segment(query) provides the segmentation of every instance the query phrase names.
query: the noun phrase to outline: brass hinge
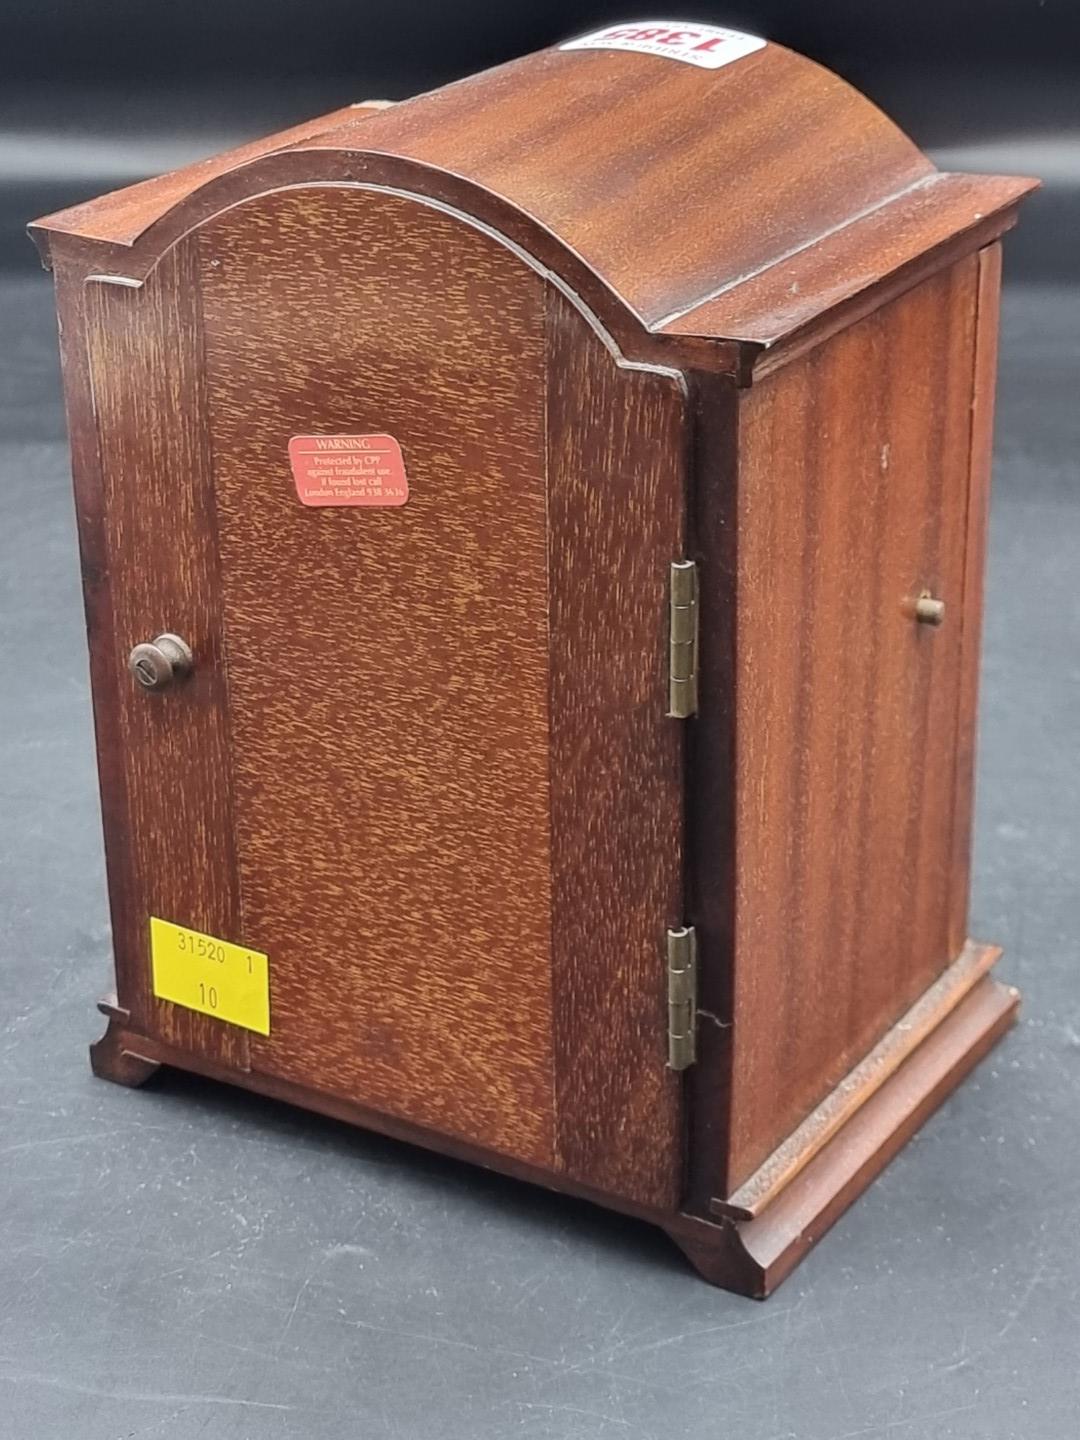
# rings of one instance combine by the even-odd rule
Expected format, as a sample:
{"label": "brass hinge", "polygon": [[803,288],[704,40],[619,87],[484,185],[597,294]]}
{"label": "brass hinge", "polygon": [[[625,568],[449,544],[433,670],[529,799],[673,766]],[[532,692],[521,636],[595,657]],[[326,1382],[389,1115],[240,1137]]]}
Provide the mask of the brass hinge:
{"label": "brass hinge", "polygon": [[671,561],[670,573],[669,716],[676,718],[686,718],[696,713],[698,708],[698,572],[696,562],[688,560]]}
{"label": "brass hinge", "polygon": [[680,1072],[693,1064],[696,1058],[697,958],[696,932],[693,926],[667,930],[668,1016],[668,1067]]}

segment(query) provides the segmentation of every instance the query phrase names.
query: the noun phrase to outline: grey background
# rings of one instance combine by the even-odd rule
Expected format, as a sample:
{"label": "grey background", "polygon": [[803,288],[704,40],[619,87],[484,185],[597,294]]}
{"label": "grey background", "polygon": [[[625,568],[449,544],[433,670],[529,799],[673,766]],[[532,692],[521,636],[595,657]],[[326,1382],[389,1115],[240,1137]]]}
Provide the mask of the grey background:
{"label": "grey background", "polygon": [[172,1073],[136,1093],[91,1080],[84,1048],[101,1030],[92,1000],[108,986],[109,943],[77,563],[49,289],[19,228],[32,215],[367,94],[403,94],[627,11],[590,7],[488,7],[358,6],[324,0],[267,7],[193,0],[184,7],[54,0],[32,6],[0,5],[0,1182],[0,1435],[39,1440],[250,1440],[469,1440],[739,1436],[741,1440],[1060,1440],[1077,1433],[1080,994],[1077,977],[1080,658],[1077,647],[1080,423],[1076,217],[1080,152],[1071,8],[1050,3],[970,5],[675,7],[801,45],[855,77],[946,164],[1046,174],[1008,256],[987,614],[972,933],[1007,945],[1001,973],[1025,990],[1024,1020],[765,1306],[709,1289],[661,1236],[638,1224],[286,1108]]}

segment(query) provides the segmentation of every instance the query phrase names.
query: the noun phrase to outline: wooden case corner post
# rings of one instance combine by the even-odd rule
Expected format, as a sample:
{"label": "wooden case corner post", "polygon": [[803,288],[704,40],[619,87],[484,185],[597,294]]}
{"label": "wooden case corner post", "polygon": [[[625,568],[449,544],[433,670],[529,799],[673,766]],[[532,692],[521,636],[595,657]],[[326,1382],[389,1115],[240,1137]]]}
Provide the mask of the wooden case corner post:
{"label": "wooden case corner post", "polygon": [[616,26],[397,106],[362,105],[39,222],[33,229],[56,277],[87,612],[118,991],[94,1070],[130,1085],[161,1064],[183,1067],[642,1215],[668,1230],[706,1277],[747,1294],[767,1294],[1010,1023],[1017,997],[988,976],[997,951],[966,937],[974,723],[999,274],[999,241],[1032,181],[941,174],[884,115],[835,77],[777,45],[709,26]]}

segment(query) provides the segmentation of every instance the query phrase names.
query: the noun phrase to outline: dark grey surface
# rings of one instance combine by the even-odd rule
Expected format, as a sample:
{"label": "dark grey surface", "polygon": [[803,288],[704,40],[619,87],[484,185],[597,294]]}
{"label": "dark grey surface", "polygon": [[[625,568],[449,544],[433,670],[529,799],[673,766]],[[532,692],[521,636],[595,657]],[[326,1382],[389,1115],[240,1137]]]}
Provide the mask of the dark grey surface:
{"label": "dark grey surface", "polygon": [[1080,659],[1077,647],[1080,413],[1077,294],[1064,288],[1022,288],[1007,296],[985,660],[973,933],[1008,946],[1001,973],[1026,991],[1024,1022],[903,1153],[779,1293],[763,1306],[709,1289],[646,1227],[264,1101],[173,1074],[136,1093],[91,1080],[84,1051],[101,1027],[92,1002],[108,983],[109,944],[75,545],[46,280],[0,282],[0,974],[0,1434],[26,1440],[279,1440],[570,1440],[570,1436],[632,1440],[1066,1440],[1077,1432],[1080,977],[1077,972]]}

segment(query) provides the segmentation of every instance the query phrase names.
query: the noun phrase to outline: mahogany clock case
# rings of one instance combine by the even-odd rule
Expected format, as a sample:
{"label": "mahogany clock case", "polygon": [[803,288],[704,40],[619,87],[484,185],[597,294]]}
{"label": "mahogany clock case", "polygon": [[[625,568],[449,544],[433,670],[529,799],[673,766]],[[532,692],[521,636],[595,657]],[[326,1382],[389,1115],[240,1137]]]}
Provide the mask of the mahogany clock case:
{"label": "mahogany clock case", "polygon": [[[1032,181],[943,174],[850,86],[771,44],[713,72],[638,52],[551,50],[400,106],[355,106],[229,155],[44,220],[34,228],[57,283],[90,644],[117,974],[97,1071],[136,1084],[163,1063],[202,1072],[582,1195],[662,1224],[711,1280],[757,1295],[770,1290],[1012,1021],[1017,995],[987,975],[997,950],[967,938],[972,766],[1001,237]],[[150,916],[269,956],[270,1027],[231,1024],[164,997],[148,949]],[[292,439],[393,435],[410,471],[405,505],[303,507],[288,472]],[[127,669],[133,645],[160,663],[162,631],[182,636],[161,694],[146,694]]]}

